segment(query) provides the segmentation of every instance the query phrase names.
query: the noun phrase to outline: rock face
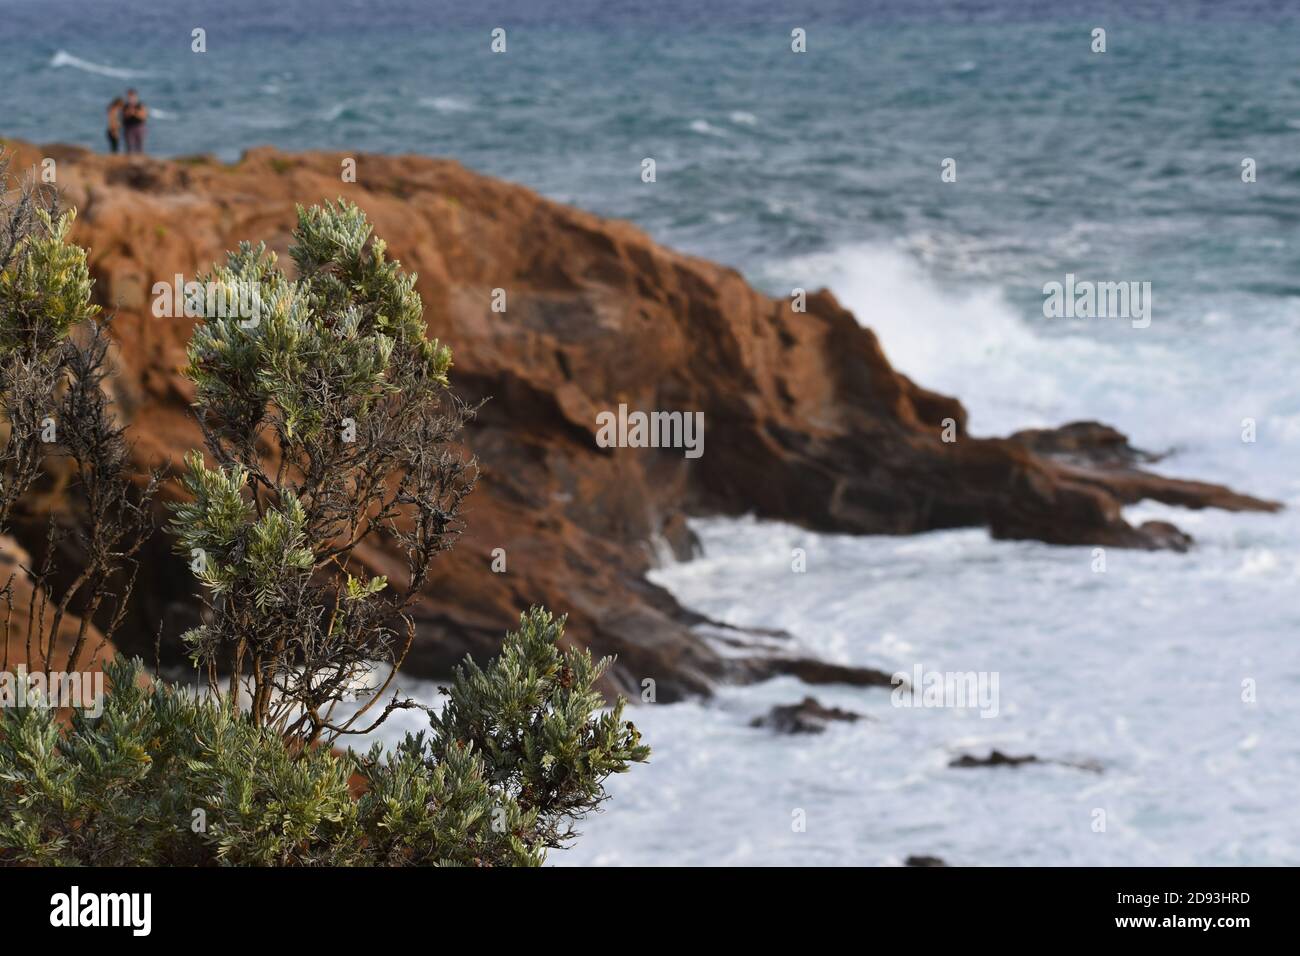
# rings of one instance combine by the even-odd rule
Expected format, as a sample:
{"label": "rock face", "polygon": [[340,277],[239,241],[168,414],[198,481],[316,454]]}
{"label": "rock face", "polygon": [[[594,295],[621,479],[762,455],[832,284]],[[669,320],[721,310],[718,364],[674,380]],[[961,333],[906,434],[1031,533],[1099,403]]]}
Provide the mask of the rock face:
{"label": "rock face", "polygon": [[[442,563],[418,618],[420,636],[407,668],[436,675],[467,652],[488,653],[525,607],[536,602],[569,614],[568,633],[597,654],[619,655],[606,689],[640,694],[645,678],[654,680],[659,701],[707,690],[712,682],[772,674],[771,664],[704,641],[690,629],[700,620],[643,577],[661,552],[693,553],[685,515],[752,513],[826,531],[899,534],[977,525],[1000,537],[1127,547],[1187,547],[1188,539],[1169,525],[1133,527],[1121,518],[1121,505],[1145,497],[1196,507],[1266,510],[1277,506],[1215,486],[1160,478],[1137,469],[1132,459],[1075,454],[1088,437],[1035,433],[1000,439],[973,439],[961,403],[913,383],[892,368],[876,337],[825,291],[809,295],[804,314],[751,288],[736,271],[659,247],[637,229],[545,200],[526,189],[473,174],[454,162],[416,157],[358,156],[356,184],[339,181],[343,154],[252,150],[231,167],[201,156],[173,161],[100,156],[73,147],[17,145],[18,169],[54,157],[68,202],[80,210],[74,238],[89,248],[99,298],[116,315],[118,408],[133,429],[140,466],[179,462],[184,450],[202,444],[187,411],[191,390],[178,374],[191,321],[151,315],[152,285],[207,269],[241,240],[264,240],[280,254],[287,248],[295,205],[344,196],[362,206],[396,258],[418,275],[430,331],[455,349],[454,386],[468,398],[491,398],[466,438],[482,464],[482,480],[469,502],[467,534]],[[703,456],[688,459],[681,448],[607,448],[597,446],[597,414],[629,410],[704,413]],[[160,618],[175,635],[195,613],[190,576],[159,535],[132,631],[148,647]],[[392,556],[371,549],[363,556],[377,573],[394,573]],[[505,549],[506,573],[491,571],[493,549]],[[32,528],[18,532],[29,549],[40,540]],[[943,441],[946,422],[957,440]]]}

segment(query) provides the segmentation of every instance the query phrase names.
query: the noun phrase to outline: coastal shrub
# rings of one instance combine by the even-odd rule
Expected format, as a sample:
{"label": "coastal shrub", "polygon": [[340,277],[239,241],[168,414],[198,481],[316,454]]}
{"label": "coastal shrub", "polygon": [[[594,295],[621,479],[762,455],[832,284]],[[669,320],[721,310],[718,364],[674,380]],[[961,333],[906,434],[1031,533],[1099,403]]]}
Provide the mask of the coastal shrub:
{"label": "coastal shrub", "polygon": [[[339,719],[336,704],[379,671],[392,678],[415,638],[415,627],[407,609],[423,592],[434,557],[451,547],[460,530],[459,507],[475,482],[475,465],[454,443],[471,412],[448,389],[451,350],[426,338],[422,304],[411,277],[387,257],[360,209],[344,202],[300,209],[291,252],[297,276],[290,278],[263,244],[243,243],[222,268],[199,277],[193,295],[202,299],[203,316],[193,331],[185,373],[195,385],[195,411],[204,435],[208,461],[197,451],[185,457],[186,500],[174,505],[170,527],[177,550],[203,586],[205,622],[183,635],[184,644],[215,690],[219,667],[229,675],[228,694],[246,693],[250,720],[310,743],[328,743],[362,726],[366,713],[383,698],[387,684],[361,708]],[[403,580],[372,574],[355,558],[359,547],[377,542],[402,556]],[[377,714],[379,720],[410,702],[392,697]]]}
{"label": "coastal shrub", "polygon": [[[73,672],[105,642],[110,642],[124,619],[138,570],[137,555],[154,528],[150,505],[157,486],[156,475],[134,475],[124,431],[116,425],[103,381],[108,371],[108,330],[91,298],[92,286],[85,250],[67,240],[75,212],[61,210],[56,192],[29,179],[12,184],[7,157],[0,156],[0,534],[6,531],[20,501],[43,473],[64,487],[76,510],[70,523],[51,518],[41,560],[27,571],[33,597],[27,608],[15,607],[13,577],[0,579],[0,671],[10,669],[12,651],[29,667]],[[55,557],[64,549],[76,552],[82,562],[56,599],[50,586],[59,576]],[[26,619],[21,648],[11,647],[15,612]]]}
{"label": "coastal shrub", "polygon": [[[533,607],[486,666],[465,660],[427,732],[407,736],[393,750],[341,751],[340,737],[374,732],[394,710],[423,706],[390,689],[416,634],[410,607],[428,587],[431,563],[460,533],[459,507],[475,481],[475,462],[459,449],[459,430],[474,413],[449,390],[450,350],[426,338],[420,297],[356,206],[341,202],[298,210],[290,277],[264,245],[244,244],[218,268],[184,288],[185,313],[197,317],[186,367],[207,452],[187,454],[168,530],[202,590],[202,622],[180,637],[201,678],[196,688],[170,684],[135,660],[116,659],[105,668],[109,690],[97,707],[65,715],[22,694],[15,700],[0,687],[0,863],[95,865],[536,865],[576,836],[573,824],[605,801],[604,781],[649,754],[618,702],[608,710],[595,686],[610,663],[561,645],[564,620]],[[48,666],[64,614],[80,614],[79,631],[64,670],[75,671],[94,620],[109,638],[125,617],[142,543],[151,532],[155,476],[129,473],[129,448],[103,388],[109,342],[97,317],[85,252],[67,240],[73,213],[59,212],[56,197],[27,186],[0,207],[0,479],[0,533],[19,500],[58,455],[71,459],[86,505],[71,518],[87,567],[59,592],[49,563],[21,570],[41,602],[35,651],[23,657],[30,669]],[[369,572],[356,553],[365,544],[399,555],[400,579]],[[0,609],[13,598],[12,580],[0,583]],[[58,439],[41,433],[53,419]]]}
{"label": "coastal shrub", "polygon": [[[594,663],[585,651],[559,649],[564,622],[533,608],[507,638],[500,655],[483,669],[468,661],[458,672],[442,715],[432,715],[430,731],[407,736],[388,754],[377,744],[365,755],[295,747],[268,727],[257,725],[223,698],[200,695],[148,679],[141,662],[119,658],[107,667],[111,689],[100,717],[77,712],[66,731],[44,706],[7,707],[0,716],[0,863],[48,865],[263,865],[286,866],[540,865],[548,849],[564,846],[575,835],[572,824],[603,801],[603,780],[649,755],[633,725],[622,720],[622,703],[604,713],[593,685],[609,662]],[[365,791],[354,799],[349,784]]]}

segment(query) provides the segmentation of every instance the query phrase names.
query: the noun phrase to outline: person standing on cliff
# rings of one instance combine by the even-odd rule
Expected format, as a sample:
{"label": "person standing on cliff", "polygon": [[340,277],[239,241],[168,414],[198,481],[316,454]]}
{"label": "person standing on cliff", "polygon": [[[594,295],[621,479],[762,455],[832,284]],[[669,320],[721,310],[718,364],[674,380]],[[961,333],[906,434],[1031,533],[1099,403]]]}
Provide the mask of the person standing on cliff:
{"label": "person standing on cliff", "polygon": [[122,123],[127,153],[142,153],[145,133],[145,127],[148,116],[148,109],[140,100],[135,89],[128,89],[126,96],[126,100],[122,107]]}
{"label": "person standing on cliff", "polygon": [[107,126],[106,133],[111,153],[116,154],[119,150],[120,136],[122,124],[122,112],[124,104],[123,98],[119,96],[110,103],[107,109]]}

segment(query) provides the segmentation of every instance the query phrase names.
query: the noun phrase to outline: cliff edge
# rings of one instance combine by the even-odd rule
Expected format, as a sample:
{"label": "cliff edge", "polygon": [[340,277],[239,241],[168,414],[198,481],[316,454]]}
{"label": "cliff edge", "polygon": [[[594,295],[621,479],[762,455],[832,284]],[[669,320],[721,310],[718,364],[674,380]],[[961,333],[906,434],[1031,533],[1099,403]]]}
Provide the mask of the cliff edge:
{"label": "cliff edge", "polygon": [[[684,559],[693,549],[687,515],[752,513],[826,531],[900,534],[967,526],[985,526],[994,536],[1065,544],[1182,549],[1190,540],[1169,523],[1128,524],[1120,507],[1141,499],[1235,510],[1274,510],[1279,506],[1214,485],[1152,475],[1119,432],[1091,422],[993,440],[971,437],[961,403],[916,384],[892,368],[875,335],[825,291],[808,294],[805,312],[753,290],[735,270],[662,248],[636,228],[549,201],[524,188],[472,173],[455,162],[411,156],[356,155],[357,183],[340,182],[341,153],[252,150],[233,166],[205,157],[164,160],[96,155],[76,147],[11,144],[19,170],[53,157],[66,201],[79,209],[74,239],[88,248],[99,301],[115,316],[116,399],[142,467],[179,463],[185,450],[203,445],[188,409],[192,391],[179,373],[193,320],[154,317],[152,286],[207,269],[242,240],[264,240],[283,257],[295,219],[294,206],[343,196],[359,204],[406,270],[417,272],[430,332],[454,348],[453,386],[468,399],[489,398],[465,439],[482,464],[482,480],[467,504],[467,531],[455,550],[439,559],[427,600],[418,609],[419,638],[406,667],[416,673],[441,674],[466,653],[487,654],[525,607],[538,602],[569,616],[569,635],[598,654],[619,655],[607,689],[639,695],[643,678],[655,679],[659,701],[707,690],[714,681],[754,679],[776,672],[877,683],[879,675],[824,667],[750,646],[744,634],[730,651],[692,631],[701,620],[643,577],[665,546]],[[118,636],[123,649],[150,654],[158,622],[177,635],[196,615],[193,580],[160,531],[144,567],[133,627]],[[689,459],[681,448],[606,448],[597,444],[597,415],[628,410],[703,412],[703,454]],[[400,574],[392,556],[373,548],[361,555],[376,573]],[[32,552],[44,541],[37,514],[14,534]],[[504,549],[505,573],[493,571],[493,549]],[[74,502],[44,502],[75,517]]]}

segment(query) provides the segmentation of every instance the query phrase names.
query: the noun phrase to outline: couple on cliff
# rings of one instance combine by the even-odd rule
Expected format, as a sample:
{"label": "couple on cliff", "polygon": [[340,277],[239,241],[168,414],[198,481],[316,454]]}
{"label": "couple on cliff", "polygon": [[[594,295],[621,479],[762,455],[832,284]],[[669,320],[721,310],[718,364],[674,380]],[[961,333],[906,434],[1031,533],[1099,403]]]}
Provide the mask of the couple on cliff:
{"label": "couple on cliff", "polygon": [[106,133],[112,153],[117,154],[119,147],[119,142],[124,138],[127,153],[142,153],[148,109],[139,98],[136,90],[128,89],[125,98],[117,97],[109,104],[107,112],[107,129]]}

